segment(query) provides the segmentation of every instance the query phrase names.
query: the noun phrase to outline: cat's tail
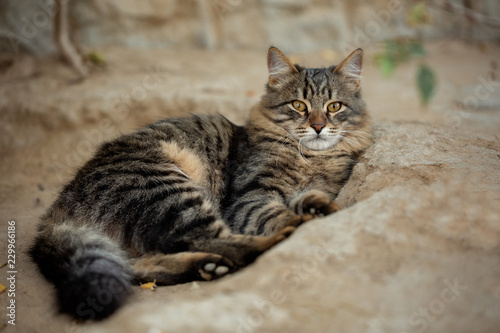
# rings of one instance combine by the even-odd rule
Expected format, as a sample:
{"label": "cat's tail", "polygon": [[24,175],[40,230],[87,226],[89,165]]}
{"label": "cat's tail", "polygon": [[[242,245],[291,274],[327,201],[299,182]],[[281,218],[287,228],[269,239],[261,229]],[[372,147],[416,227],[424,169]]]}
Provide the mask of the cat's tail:
{"label": "cat's tail", "polygon": [[42,225],[29,253],[32,258],[37,264],[42,274],[55,285],[61,312],[67,313],[77,318],[88,320],[105,318],[114,312],[124,301],[131,292],[131,278],[127,256],[114,241],[102,233],[87,227],[77,227],[68,223]]}

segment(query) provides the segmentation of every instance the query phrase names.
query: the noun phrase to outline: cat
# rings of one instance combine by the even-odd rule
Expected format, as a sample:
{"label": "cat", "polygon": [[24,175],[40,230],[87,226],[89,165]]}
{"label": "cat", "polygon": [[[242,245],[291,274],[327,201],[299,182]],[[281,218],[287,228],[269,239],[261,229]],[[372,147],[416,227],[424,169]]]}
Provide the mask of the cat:
{"label": "cat", "polygon": [[313,218],[330,214],[338,210],[334,200],[348,177],[359,154],[371,144],[371,127],[365,104],[361,97],[360,80],[364,51],[357,49],[339,65],[326,68],[305,68],[291,62],[275,47],[270,47],[267,58],[269,74],[266,92],[251,112],[246,126],[237,126],[222,116],[194,115],[189,117],[163,120],[103,144],[91,159],[62,190],[55,202],[41,218],[36,238],[29,253],[43,275],[56,286],[60,311],[82,319],[100,319],[109,316],[123,303],[131,292],[131,283],[151,281],[164,285],[219,278],[251,263],[262,253],[286,238],[301,224]]}

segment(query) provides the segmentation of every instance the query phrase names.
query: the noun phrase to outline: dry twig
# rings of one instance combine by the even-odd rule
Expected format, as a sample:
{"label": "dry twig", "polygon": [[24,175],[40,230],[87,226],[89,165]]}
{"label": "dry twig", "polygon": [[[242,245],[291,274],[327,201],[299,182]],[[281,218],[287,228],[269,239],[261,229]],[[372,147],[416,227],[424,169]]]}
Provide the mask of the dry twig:
{"label": "dry twig", "polygon": [[55,38],[61,56],[72,65],[79,74],[84,77],[88,75],[88,69],[82,61],[82,58],[73,45],[69,37],[68,10],[68,4],[69,0],[60,0],[55,2],[56,8],[56,12],[54,24]]}

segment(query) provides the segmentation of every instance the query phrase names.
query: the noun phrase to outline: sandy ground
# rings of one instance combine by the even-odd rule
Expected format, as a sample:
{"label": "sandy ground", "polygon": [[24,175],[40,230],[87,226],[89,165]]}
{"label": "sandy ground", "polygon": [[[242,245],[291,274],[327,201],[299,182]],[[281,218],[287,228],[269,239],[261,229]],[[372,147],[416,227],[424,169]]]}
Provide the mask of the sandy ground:
{"label": "sandy ground", "polygon": [[[499,77],[495,67],[500,55],[500,48],[491,46],[486,50],[451,40],[429,45],[425,61],[435,69],[439,78],[439,91],[428,109],[421,107],[414,87],[415,61],[401,66],[393,78],[385,80],[373,64],[374,49],[368,49],[363,85],[364,95],[374,120],[375,144],[364,154],[337,201],[345,208],[340,213],[305,224],[289,239],[267,253],[247,269],[217,281],[158,288],[154,291],[136,289],[132,298],[118,313],[103,322],[78,324],[65,316],[57,314],[53,287],[42,278],[25,254],[34,235],[37,219],[55,198],[59,189],[91,154],[100,142],[164,117],[185,115],[190,112],[203,113],[220,112],[239,124],[243,123],[248,109],[259,100],[266,77],[265,51],[227,51],[214,53],[191,50],[138,51],[106,49],[107,67],[96,70],[86,81],[77,81],[72,71],[51,59],[16,58],[11,66],[0,68],[0,145],[2,161],[0,165],[0,264],[7,261],[7,221],[16,221],[15,299],[0,293],[0,332],[290,332],[454,332],[495,332],[500,325],[500,83],[488,80],[491,73]],[[324,53],[293,55],[294,60],[313,66],[337,63],[345,54]],[[7,309],[10,299],[16,300],[16,327],[8,324]],[[7,286],[8,266],[0,269],[0,282]],[[1,55],[3,65],[9,56]]]}

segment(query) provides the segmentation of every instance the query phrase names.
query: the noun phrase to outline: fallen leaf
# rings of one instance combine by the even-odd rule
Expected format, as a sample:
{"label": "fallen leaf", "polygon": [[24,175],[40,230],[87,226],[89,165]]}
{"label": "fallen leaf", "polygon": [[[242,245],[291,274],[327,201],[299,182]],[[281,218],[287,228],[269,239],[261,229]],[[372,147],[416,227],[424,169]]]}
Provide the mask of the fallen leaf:
{"label": "fallen leaf", "polygon": [[97,51],[92,51],[87,54],[88,59],[93,63],[97,65],[104,65],[106,62],[106,60],[103,54]]}
{"label": "fallen leaf", "polygon": [[2,284],[0,282],[0,294],[4,292],[6,289],[6,287]]}
{"label": "fallen leaf", "polygon": [[141,289],[146,289],[153,290],[157,287],[156,283],[156,279],[152,282],[144,283],[143,285],[141,282]]}

